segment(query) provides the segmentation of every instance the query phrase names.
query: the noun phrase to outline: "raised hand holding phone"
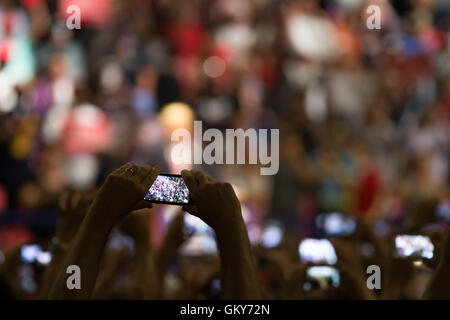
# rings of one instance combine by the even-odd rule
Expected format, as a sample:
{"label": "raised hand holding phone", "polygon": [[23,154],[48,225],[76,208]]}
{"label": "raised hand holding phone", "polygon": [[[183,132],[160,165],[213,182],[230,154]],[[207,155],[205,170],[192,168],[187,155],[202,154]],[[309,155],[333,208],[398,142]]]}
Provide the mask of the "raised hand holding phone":
{"label": "raised hand holding phone", "polygon": [[[159,172],[159,167],[141,166],[131,163],[127,163],[111,173],[97,193],[87,215],[83,221],[75,239],[74,243],[68,251],[58,275],[49,293],[49,299],[86,299],[92,296],[103,252],[109,235],[114,225],[125,216],[134,210],[151,207],[151,203],[142,199],[155,180]],[[77,265],[83,272],[81,279],[81,290],[69,290],[66,286],[66,268],[71,265]]]}
{"label": "raised hand holding phone", "polygon": [[130,212],[139,209],[148,208],[152,207],[151,202],[142,200],[150,187],[154,182],[158,175],[159,171],[159,167],[152,167],[148,165],[140,166],[133,163],[127,163],[114,171],[108,176],[105,182],[99,190],[92,205],[91,210],[97,216],[99,216],[103,223],[110,222],[111,227],[124,216]]}
{"label": "raised hand holding phone", "polygon": [[196,170],[191,171],[183,170],[181,174],[188,188],[195,206],[188,205],[183,207],[186,211],[197,216],[212,227],[215,231],[222,264],[221,272],[222,294],[222,298],[227,299],[259,299],[262,297],[257,278],[256,267],[251,253],[248,235],[242,215],[240,204],[232,187],[229,183],[224,183],[218,182],[212,178],[205,175],[201,172]]}
{"label": "raised hand holding phone", "polygon": [[240,204],[234,191],[231,184],[219,182],[197,170],[188,171],[184,169],[181,174],[189,190],[194,206],[188,205],[184,207],[186,211],[200,218],[213,228],[216,232],[220,232],[230,225],[236,226],[245,230],[245,224],[242,216]]}

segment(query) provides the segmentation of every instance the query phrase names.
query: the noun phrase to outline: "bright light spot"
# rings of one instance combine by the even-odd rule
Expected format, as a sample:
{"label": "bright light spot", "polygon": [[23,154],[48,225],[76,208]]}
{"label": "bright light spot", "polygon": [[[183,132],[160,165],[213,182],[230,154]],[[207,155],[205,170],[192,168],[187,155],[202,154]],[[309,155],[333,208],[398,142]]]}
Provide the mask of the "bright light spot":
{"label": "bright light spot", "polygon": [[419,260],[413,262],[414,266],[419,267],[423,265],[423,261]]}
{"label": "bright light spot", "polygon": [[226,69],[226,65],[225,61],[221,58],[216,56],[211,56],[204,61],[203,66],[203,70],[206,75],[211,78],[217,78],[221,76],[225,73]]}
{"label": "bright light spot", "polygon": [[172,131],[176,129],[181,128],[191,129],[193,124],[194,118],[194,114],[190,105],[186,104],[182,102],[174,102],[164,106],[160,113],[160,117],[163,128],[166,128],[170,137]]}
{"label": "bright light spot", "polygon": [[75,155],[67,158],[66,166],[67,170],[66,173],[71,185],[72,186],[78,189],[86,189],[92,186],[95,182],[95,180],[100,169],[99,166],[98,160],[96,157],[89,154],[82,154],[78,155]]}
{"label": "bright light spot", "polygon": [[118,63],[114,62],[109,62],[102,70],[100,76],[100,82],[101,86],[104,91],[109,93],[114,92],[120,89],[120,88],[123,83],[123,75],[121,67]]}
{"label": "bright light spot", "polygon": [[50,262],[52,257],[50,252],[47,252],[41,251],[37,254],[36,258],[39,263],[43,265],[48,265]]}
{"label": "bright light spot", "polygon": [[40,250],[40,249],[39,245],[33,244],[31,245],[26,245],[22,246],[21,250],[21,254],[22,260],[26,263],[33,263],[35,260],[37,255]]}
{"label": "bright light spot", "polygon": [[283,232],[279,227],[275,226],[268,226],[264,231],[262,237],[262,244],[264,247],[271,248],[278,246],[281,242],[283,237]]}
{"label": "bright light spot", "polygon": [[332,244],[329,240],[325,239],[313,239],[309,238],[302,241],[299,246],[299,252],[301,260],[305,262],[318,263],[325,263],[332,265],[337,263],[337,257],[336,253]]}
{"label": "bright light spot", "polygon": [[3,112],[9,112],[13,110],[16,105],[18,97],[16,92],[11,82],[5,74],[0,73],[0,111]]}

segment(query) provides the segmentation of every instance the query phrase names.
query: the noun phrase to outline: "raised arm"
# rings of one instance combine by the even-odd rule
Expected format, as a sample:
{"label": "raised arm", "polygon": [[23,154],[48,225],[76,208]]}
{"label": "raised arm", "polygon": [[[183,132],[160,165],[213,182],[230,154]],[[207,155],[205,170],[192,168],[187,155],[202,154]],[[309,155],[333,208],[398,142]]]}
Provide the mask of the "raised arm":
{"label": "raised arm", "polygon": [[220,183],[196,170],[191,171],[183,170],[182,175],[188,187],[195,205],[185,207],[186,211],[196,215],[208,224],[215,230],[221,261],[221,270],[222,298],[227,299],[262,299],[258,281],[256,269],[253,257],[251,253],[250,244],[245,224],[242,216],[240,204],[230,183]]}
{"label": "raised arm", "polygon": [[155,254],[150,245],[149,215],[148,214],[150,210],[146,209],[142,209],[134,212],[127,216],[121,223],[121,230],[132,237],[135,243],[135,255],[129,290],[130,297],[134,299],[158,299],[160,296],[160,289],[158,284],[159,278],[157,270]]}
{"label": "raised arm", "polygon": [[[132,163],[127,163],[110,174],[98,192],[78,232],[73,245],[69,250],[60,269],[56,280],[50,290],[49,299],[87,299],[91,297],[95,284],[104,248],[110,232],[115,224],[127,214],[135,209],[147,207],[151,207],[150,203],[142,200],[148,189],[153,183],[159,172],[159,168],[153,168],[149,166],[139,166]],[[81,288],[70,290],[66,283],[70,274],[66,271],[68,267],[74,265],[80,268],[81,274]]]}
{"label": "raised arm", "polygon": [[58,205],[60,214],[54,236],[52,240],[52,245],[51,249],[52,253],[52,258],[50,263],[47,267],[45,271],[38,295],[40,299],[46,299],[48,295],[51,286],[55,280],[55,276],[60,268],[64,258],[70,245],[86,214],[89,202],[92,201],[92,197],[87,194],[71,191],[67,191],[59,198]]}
{"label": "raised arm", "polygon": [[165,292],[164,291],[164,279],[171,262],[176,253],[179,248],[183,243],[185,241],[183,233],[184,219],[184,212],[179,212],[174,218],[169,226],[168,230],[164,237],[161,245],[156,254],[156,259],[158,274],[158,280],[159,278],[158,286],[161,293]]}

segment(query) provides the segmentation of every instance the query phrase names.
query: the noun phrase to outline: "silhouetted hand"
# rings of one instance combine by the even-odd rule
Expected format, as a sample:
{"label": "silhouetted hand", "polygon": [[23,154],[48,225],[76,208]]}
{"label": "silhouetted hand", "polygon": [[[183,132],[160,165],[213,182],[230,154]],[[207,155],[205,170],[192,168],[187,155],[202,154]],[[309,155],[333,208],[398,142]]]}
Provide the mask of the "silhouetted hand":
{"label": "silhouetted hand", "polygon": [[[74,242],[62,263],[62,267],[54,284],[50,290],[49,298],[60,299],[86,299],[91,297],[93,292],[98,273],[102,255],[109,235],[114,225],[121,219],[132,211],[140,208],[151,207],[151,203],[143,200],[146,193],[155,180],[159,172],[159,167],[141,166],[131,163],[127,163],[111,173],[97,193],[93,203],[78,232]],[[66,268],[70,265],[78,265],[83,273],[81,280],[81,290],[69,290],[66,286]]]}
{"label": "silhouetted hand", "polygon": [[152,208],[151,202],[143,200],[143,199],[148,190],[155,180],[159,172],[159,168],[147,165],[141,166],[132,163],[128,163],[114,171],[108,176],[105,182],[99,190],[92,205],[92,210],[99,218],[103,223],[108,222],[112,225],[119,221],[123,217],[131,211],[144,208]]}
{"label": "silhouetted hand", "polygon": [[87,193],[72,191],[65,191],[58,200],[58,208],[60,212],[60,216],[59,217],[55,235],[59,240],[66,241],[70,241],[74,237],[88,210],[88,206],[93,199],[93,195]]}
{"label": "silhouetted hand", "polygon": [[224,226],[228,225],[236,219],[242,219],[240,204],[230,183],[223,183],[219,182],[197,170],[188,171],[184,169],[181,173],[189,190],[195,206],[185,206],[184,209],[190,213],[199,217],[209,225],[217,232],[224,228]]}
{"label": "silhouetted hand", "polygon": [[59,247],[52,249],[52,260],[46,269],[39,289],[38,296],[42,299],[47,298],[49,290],[55,279],[55,273],[57,273],[65,256],[67,248],[72,240],[75,236],[88,210],[88,206],[93,199],[93,194],[85,192],[67,191],[58,198],[58,206],[60,214],[55,232],[53,241],[57,241]]}
{"label": "silhouetted hand", "polygon": [[331,240],[331,241],[335,249],[338,260],[336,266],[339,270],[341,278],[341,284],[336,291],[336,299],[350,299],[367,300],[375,298],[371,294],[366,285],[366,280],[364,275],[361,261],[354,242],[348,240],[336,239]]}
{"label": "silhouetted hand", "polygon": [[189,190],[195,206],[185,206],[184,209],[192,214],[197,216],[211,226],[215,231],[222,264],[221,274],[222,286],[222,297],[226,299],[261,299],[261,291],[259,286],[255,263],[251,251],[248,235],[242,215],[240,204],[232,187],[229,183],[220,183],[196,170],[191,171],[183,170],[182,175]]}
{"label": "silhouetted hand", "polygon": [[341,284],[336,291],[336,296],[333,298],[340,299],[348,299],[367,300],[371,300],[375,298],[375,297],[367,287],[366,282],[364,275],[360,269],[355,269],[354,265],[352,265],[346,262],[340,262],[339,260],[336,266],[339,270],[341,281],[340,279]]}

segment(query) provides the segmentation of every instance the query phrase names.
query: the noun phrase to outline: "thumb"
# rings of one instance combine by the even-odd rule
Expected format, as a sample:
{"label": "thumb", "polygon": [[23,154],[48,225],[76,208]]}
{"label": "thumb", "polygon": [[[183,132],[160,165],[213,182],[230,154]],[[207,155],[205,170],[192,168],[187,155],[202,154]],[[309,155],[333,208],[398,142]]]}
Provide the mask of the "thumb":
{"label": "thumb", "polygon": [[198,213],[196,207],[192,205],[186,205],[182,207],[183,210],[195,216],[198,216]]}
{"label": "thumb", "polygon": [[144,209],[148,208],[149,209],[153,207],[151,202],[149,201],[144,200],[140,200],[133,208],[131,211],[140,210],[140,209]]}

